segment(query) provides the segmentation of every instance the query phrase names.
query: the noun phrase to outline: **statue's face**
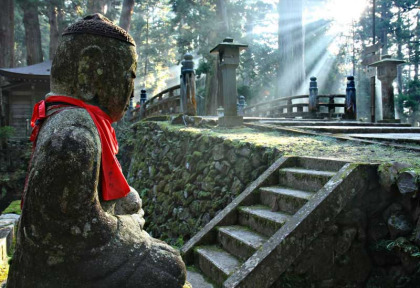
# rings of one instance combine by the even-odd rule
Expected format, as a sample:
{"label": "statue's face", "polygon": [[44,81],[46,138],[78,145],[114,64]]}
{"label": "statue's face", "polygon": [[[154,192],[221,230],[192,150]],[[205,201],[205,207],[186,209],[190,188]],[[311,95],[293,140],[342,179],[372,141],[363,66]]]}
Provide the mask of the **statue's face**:
{"label": "statue's face", "polygon": [[57,94],[66,95],[80,99],[90,104],[98,106],[111,117],[113,121],[117,121],[121,119],[129,106],[130,98],[133,94],[134,86],[134,78],[136,77],[137,57],[135,47],[122,41],[112,38],[88,34],[75,34],[64,37],[57,50],[53,63],[51,73],[51,84],[52,92]]}
{"label": "statue's face", "polygon": [[127,110],[128,110],[131,98],[134,92],[134,80],[136,77],[136,72],[137,64],[136,59],[137,57],[134,46],[124,44],[120,49],[121,53],[118,58],[118,61],[111,56],[106,56],[110,58],[104,60],[113,62],[112,65],[105,63],[105,69],[107,73],[106,83],[102,83],[105,90],[99,96],[99,100],[100,104],[112,119],[114,121],[120,120],[124,115]]}

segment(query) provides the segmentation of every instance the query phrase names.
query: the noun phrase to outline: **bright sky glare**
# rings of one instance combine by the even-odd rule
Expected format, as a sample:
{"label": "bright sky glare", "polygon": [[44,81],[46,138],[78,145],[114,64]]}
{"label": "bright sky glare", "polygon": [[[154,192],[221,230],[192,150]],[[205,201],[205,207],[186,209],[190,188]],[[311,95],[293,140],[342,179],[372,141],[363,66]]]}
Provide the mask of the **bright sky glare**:
{"label": "bright sky glare", "polygon": [[324,7],[323,12],[321,12],[320,18],[331,19],[339,25],[350,25],[353,21],[357,21],[360,17],[363,11],[367,8],[368,4],[368,0],[352,0],[351,2],[340,0],[329,0]]}
{"label": "bright sky glare", "polygon": [[[357,21],[360,17],[363,11],[367,9],[368,5],[371,0],[353,0],[350,2],[343,0],[328,0],[326,4],[317,6],[304,6],[303,19],[304,25],[322,19],[332,20],[333,22],[330,33],[336,35],[350,29],[353,21]],[[276,35],[277,31],[277,22],[278,16],[276,7],[278,0],[264,0],[264,2],[273,5],[273,9],[271,13],[267,13],[265,20],[260,21],[262,22],[254,26],[253,32],[257,34],[271,33]]]}

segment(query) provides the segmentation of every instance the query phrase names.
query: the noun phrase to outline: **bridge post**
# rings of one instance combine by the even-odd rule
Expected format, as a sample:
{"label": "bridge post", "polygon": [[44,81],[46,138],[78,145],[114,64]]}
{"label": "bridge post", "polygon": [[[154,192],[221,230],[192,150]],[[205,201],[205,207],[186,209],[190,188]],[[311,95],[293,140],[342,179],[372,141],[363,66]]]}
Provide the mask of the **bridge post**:
{"label": "bridge post", "polygon": [[141,89],[140,98],[140,105],[142,106],[147,100],[147,93],[145,89]]}
{"label": "bridge post", "polygon": [[145,89],[141,89],[140,96],[140,119],[143,119],[145,117],[146,111],[145,103],[147,100],[147,94]]}
{"label": "bridge post", "polygon": [[192,116],[194,116],[197,114],[196,101],[195,97],[196,89],[195,78],[193,56],[189,53],[184,54],[184,59],[181,63],[180,90],[180,105],[181,113]]}
{"label": "bridge post", "polygon": [[225,38],[223,41],[210,51],[211,54],[218,54],[218,60],[221,71],[221,75],[220,92],[224,100],[224,116],[219,118],[219,125],[223,127],[228,127],[239,126],[243,124],[243,116],[238,116],[237,109],[237,97],[236,74],[236,69],[239,64],[239,57],[240,51],[248,47],[248,45],[236,43],[234,43],[232,38]]}
{"label": "bridge post", "polygon": [[318,112],[318,97],[317,78],[315,77],[311,77],[310,79],[309,92],[309,96],[308,111],[312,116],[316,116],[316,112]]}
{"label": "bridge post", "polygon": [[347,79],[348,80],[347,85],[346,92],[344,117],[346,118],[344,119],[356,119],[356,90],[355,85],[354,76],[348,76]]}
{"label": "bridge post", "polygon": [[239,98],[237,108],[239,117],[240,116],[244,116],[245,100],[245,96],[241,95],[237,98]]}

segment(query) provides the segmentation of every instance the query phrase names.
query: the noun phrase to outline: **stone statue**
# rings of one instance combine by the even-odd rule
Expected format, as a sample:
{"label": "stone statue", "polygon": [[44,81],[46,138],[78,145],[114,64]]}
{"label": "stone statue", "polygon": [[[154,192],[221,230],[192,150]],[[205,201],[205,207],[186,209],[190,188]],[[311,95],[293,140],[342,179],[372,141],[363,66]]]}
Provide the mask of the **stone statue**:
{"label": "stone statue", "polygon": [[[103,136],[114,134],[109,122],[121,120],[127,108],[133,91],[136,66],[135,43],[126,32],[98,13],[86,17],[65,29],[51,69],[51,91],[44,102],[36,106],[35,128],[32,136],[35,144],[23,200],[23,210],[18,232],[16,250],[11,263],[7,288],[42,287],[115,287],[172,288],[183,287],[186,276],[185,266],[178,252],[163,242],[149,236],[143,229],[144,222],[141,198],[134,189],[108,180],[117,172],[113,154],[104,163],[104,157],[106,141],[112,141]],[[104,127],[94,118],[102,113],[100,121],[105,121]],[[125,197],[118,198],[114,192]],[[105,185],[109,191],[105,194]],[[114,165],[111,170],[108,165]],[[110,130],[104,132],[99,129]]]}

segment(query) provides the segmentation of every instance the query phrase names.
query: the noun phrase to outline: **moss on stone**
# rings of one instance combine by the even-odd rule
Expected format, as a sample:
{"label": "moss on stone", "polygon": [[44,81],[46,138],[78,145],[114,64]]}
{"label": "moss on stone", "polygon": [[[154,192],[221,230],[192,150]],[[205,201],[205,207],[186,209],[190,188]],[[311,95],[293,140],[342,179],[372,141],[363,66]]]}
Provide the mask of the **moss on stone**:
{"label": "moss on stone", "polygon": [[360,143],[351,141],[338,141],[337,139],[321,136],[297,136],[293,134],[278,132],[268,132],[247,128],[222,129],[218,128],[209,129],[205,128],[187,127],[174,126],[167,123],[157,123],[160,127],[174,131],[184,132],[188,134],[198,134],[210,137],[220,138],[224,140],[236,140],[238,144],[232,145],[242,145],[249,143],[256,147],[264,147],[278,150],[286,156],[303,156],[320,157],[369,163],[385,163],[395,161],[409,164],[411,166],[420,168],[420,157],[418,157],[418,152],[405,150],[381,145]]}

